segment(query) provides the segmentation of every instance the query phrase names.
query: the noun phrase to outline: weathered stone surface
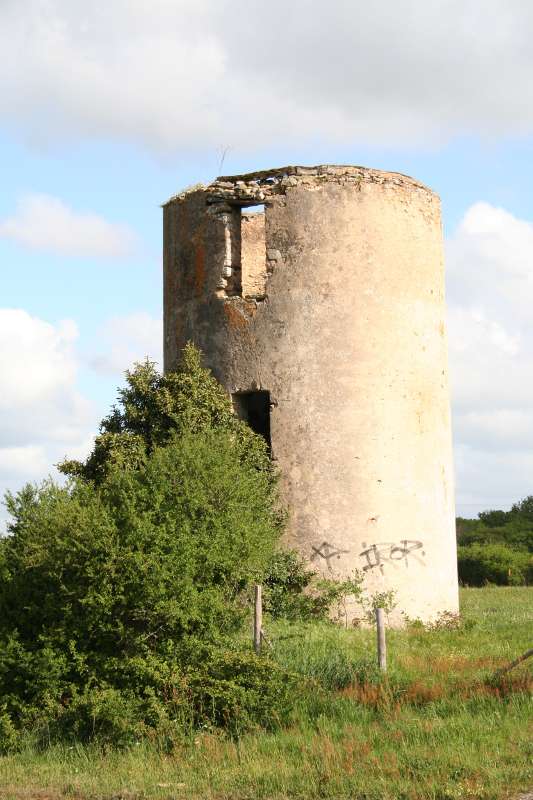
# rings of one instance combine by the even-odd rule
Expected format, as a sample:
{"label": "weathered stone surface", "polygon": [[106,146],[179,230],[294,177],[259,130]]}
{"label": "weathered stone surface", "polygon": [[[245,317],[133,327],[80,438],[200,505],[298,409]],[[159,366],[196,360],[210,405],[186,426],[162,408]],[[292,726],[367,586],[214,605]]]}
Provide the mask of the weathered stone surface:
{"label": "weathered stone surface", "polygon": [[[360,167],[325,165],[314,167],[287,167],[232,177],[226,176],[173,197],[164,207],[165,333],[165,369],[172,369],[184,344],[191,339],[204,351],[206,361],[230,393],[269,390],[272,451],[283,476],[283,492],[290,511],[289,545],[297,547],[313,566],[331,576],[347,576],[355,569],[364,570],[370,592],[395,590],[397,602],[395,621],[401,623],[401,614],[428,619],[458,608],[440,202],[434,193],[408,176]],[[247,207],[263,202],[265,215],[247,215]]]}

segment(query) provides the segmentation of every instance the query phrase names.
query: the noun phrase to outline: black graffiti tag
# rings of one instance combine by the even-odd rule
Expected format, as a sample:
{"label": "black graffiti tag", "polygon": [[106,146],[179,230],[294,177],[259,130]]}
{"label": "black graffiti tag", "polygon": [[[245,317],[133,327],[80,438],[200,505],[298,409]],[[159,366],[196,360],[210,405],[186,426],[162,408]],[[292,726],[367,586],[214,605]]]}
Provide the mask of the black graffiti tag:
{"label": "black graffiti tag", "polygon": [[[404,561],[405,565],[408,566],[408,559],[416,550],[423,550],[419,555],[424,556],[423,546],[423,542],[416,540],[402,540],[398,543],[390,542],[381,542],[374,544],[369,547],[363,542],[364,550],[358,555],[366,560],[366,562],[363,567],[363,571],[367,571],[377,567],[382,570],[384,565],[388,562],[397,562]],[[416,554],[414,557],[421,563],[421,561]]]}
{"label": "black graffiti tag", "polygon": [[339,549],[332,545],[326,541],[325,541],[318,547],[312,545],[312,549],[311,562],[319,558],[325,560],[329,569],[332,570],[331,559],[335,558],[339,559],[342,554],[349,553],[349,550]]}

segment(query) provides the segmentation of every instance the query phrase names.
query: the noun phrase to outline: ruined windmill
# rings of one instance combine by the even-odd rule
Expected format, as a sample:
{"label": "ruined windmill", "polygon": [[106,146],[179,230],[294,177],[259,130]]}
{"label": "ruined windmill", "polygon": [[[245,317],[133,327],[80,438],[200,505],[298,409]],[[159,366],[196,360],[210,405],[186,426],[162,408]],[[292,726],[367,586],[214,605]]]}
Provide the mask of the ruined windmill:
{"label": "ruined windmill", "polygon": [[206,363],[231,396],[237,413],[267,439],[282,476],[282,489],[291,516],[286,542],[326,575],[342,577],[363,569],[369,592],[395,590],[398,611],[428,621],[444,611],[456,612],[458,606],[451,440],[445,323],[443,252],[439,197],[407,176],[354,166],[289,167],[219,179],[173,197],[164,205],[164,368],[173,368],[186,341],[191,340],[203,351]]}

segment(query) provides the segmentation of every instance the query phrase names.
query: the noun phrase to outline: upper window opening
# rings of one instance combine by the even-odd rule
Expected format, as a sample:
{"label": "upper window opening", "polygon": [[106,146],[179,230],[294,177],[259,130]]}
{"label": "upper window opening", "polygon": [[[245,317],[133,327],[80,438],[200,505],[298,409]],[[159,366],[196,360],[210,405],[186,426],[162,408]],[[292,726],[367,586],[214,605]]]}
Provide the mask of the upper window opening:
{"label": "upper window opening", "polygon": [[241,209],[241,260],[242,296],[260,299],[265,298],[267,271],[266,244],[266,221],[264,204]]}
{"label": "upper window opening", "polygon": [[240,207],[232,207],[229,211],[222,214],[221,217],[224,227],[224,254],[223,277],[226,294],[229,296],[238,296],[242,294],[241,249],[241,211]]}
{"label": "upper window opening", "polygon": [[265,298],[267,274],[266,221],[264,203],[245,207],[235,206],[222,215],[225,236],[223,273],[226,295],[231,296],[238,296],[260,300]]}

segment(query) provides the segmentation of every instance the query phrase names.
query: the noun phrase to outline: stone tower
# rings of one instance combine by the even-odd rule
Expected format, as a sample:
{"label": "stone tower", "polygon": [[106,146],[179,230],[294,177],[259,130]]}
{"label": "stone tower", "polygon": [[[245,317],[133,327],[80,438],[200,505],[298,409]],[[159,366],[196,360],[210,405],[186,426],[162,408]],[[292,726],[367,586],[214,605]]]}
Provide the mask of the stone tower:
{"label": "stone tower", "polygon": [[396,623],[401,613],[428,621],[444,611],[458,611],[452,460],[445,322],[443,252],[439,197],[409,176],[352,166],[285,167],[219,179],[176,195],[164,207],[164,369],[172,369],[188,339],[201,347],[207,364],[232,397],[236,412],[267,438],[282,476],[283,493],[291,518],[286,543],[298,549],[313,567],[334,578],[363,570],[369,592],[396,591]]}

